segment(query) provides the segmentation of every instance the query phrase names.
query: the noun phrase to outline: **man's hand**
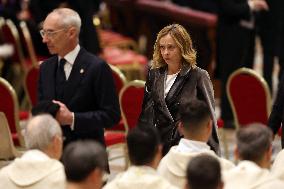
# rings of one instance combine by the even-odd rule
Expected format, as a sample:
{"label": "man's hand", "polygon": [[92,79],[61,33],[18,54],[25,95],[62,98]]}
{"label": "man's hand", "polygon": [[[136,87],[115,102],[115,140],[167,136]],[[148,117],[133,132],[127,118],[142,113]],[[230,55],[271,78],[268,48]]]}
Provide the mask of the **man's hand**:
{"label": "man's hand", "polygon": [[269,10],[269,8],[267,4],[264,0],[249,0],[248,3],[252,11],[254,11],[267,10],[265,11]]}
{"label": "man's hand", "polygon": [[71,111],[66,107],[66,105],[59,101],[53,100],[53,103],[55,103],[59,105],[60,107],[56,115],[56,119],[60,124],[61,125],[69,125],[71,126],[73,122],[73,115]]}

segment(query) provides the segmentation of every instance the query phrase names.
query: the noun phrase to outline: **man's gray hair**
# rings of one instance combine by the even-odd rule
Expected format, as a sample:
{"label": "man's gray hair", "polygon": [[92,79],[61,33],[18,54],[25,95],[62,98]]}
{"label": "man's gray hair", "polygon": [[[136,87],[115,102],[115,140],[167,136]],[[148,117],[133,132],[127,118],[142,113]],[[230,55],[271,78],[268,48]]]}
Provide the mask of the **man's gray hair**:
{"label": "man's gray hair", "polygon": [[54,14],[53,13],[57,14],[61,17],[61,21],[63,25],[63,26],[68,27],[72,26],[75,27],[79,35],[80,31],[81,25],[81,19],[79,15],[76,11],[73,10],[68,8],[56,8],[58,9],[54,9],[50,14]]}
{"label": "man's gray hair", "polygon": [[29,149],[37,149],[43,151],[47,149],[47,148],[52,142],[55,136],[63,137],[62,136],[62,132],[58,122],[51,116],[47,114],[43,114],[34,117],[29,121],[25,130],[24,135],[26,146]]}

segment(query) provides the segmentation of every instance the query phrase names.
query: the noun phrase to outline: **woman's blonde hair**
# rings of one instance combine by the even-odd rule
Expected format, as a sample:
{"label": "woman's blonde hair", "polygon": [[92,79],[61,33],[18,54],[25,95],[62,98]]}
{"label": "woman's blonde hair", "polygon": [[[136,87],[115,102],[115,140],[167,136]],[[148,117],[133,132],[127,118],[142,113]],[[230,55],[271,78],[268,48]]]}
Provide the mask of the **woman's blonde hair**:
{"label": "woman's blonde hair", "polygon": [[190,36],[184,27],[178,24],[173,24],[165,27],[159,32],[154,46],[153,60],[151,68],[157,68],[165,66],[166,64],[160,52],[160,44],[159,46],[160,39],[168,34],[173,38],[177,45],[180,49],[182,56],[182,63],[186,63],[190,65],[191,67],[195,67],[196,65],[196,52],[192,45],[192,41]]}

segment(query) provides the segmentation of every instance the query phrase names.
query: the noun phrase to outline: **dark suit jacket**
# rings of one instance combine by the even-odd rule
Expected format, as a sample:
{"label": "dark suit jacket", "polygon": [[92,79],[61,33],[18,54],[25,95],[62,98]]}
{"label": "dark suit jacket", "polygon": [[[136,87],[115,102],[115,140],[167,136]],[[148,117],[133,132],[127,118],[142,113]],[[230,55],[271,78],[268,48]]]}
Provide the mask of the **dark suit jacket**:
{"label": "dark suit jacket", "polygon": [[[120,117],[120,112],[118,100],[115,90],[114,82],[112,76],[109,66],[102,60],[83,49],[82,47],[75,61],[70,75],[64,90],[64,94],[62,102],[75,114],[74,130],[72,132],[69,126],[63,126],[63,133],[66,138],[65,144],[78,139],[94,139],[104,144],[104,128],[111,127],[119,121]],[[58,63],[58,56],[53,56],[41,64],[40,69],[40,73],[38,95],[39,101],[44,100],[51,100],[55,99],[55,74]]]}
{"label": "dark suit jacket", "polygon": [[276,134],[281,126],[282,124],[282,131],[281,140],[282,148],[284,148],[284,137],[283,132],[284,114],[284,77],[282,77],[281,81],[280,81],[276,99],[273,105],[272,111],[269,117],[268,124],[268,125],[272,130],[274,134]]}
{"label": "dark suit jacket", "polygon": [[252,14],[249,7],[247,0],[218,0],[218,6],[219,4],[218,13],[217,36],[217,73],[220,74],[220,78],[222,82],[221,88],[222,92],[221,101],[222,117],[225,122],[225,128],[227,121],[233,120],[233,115],[226,94],[226,83],[230,74],[237,69],[241,67],[247,67],[251,68],[253,63],[254,51],[254,29],[249,29],[244,27],[240,25],[240,20],[250,21],[252,18]]}
{"label": "dark suit jacket", "polygon": [[[171,146],[175,145],[180,141],[180,137],[177,133],[177,123],[179,120],[179,111],[180,107],[185,105],[192,101],[197,99],[206,102],[210,110],[212,119],[214,124],[214,128],[212,132],[212,136],[209,141],[209,144],[216,153],[220,155],[219,142],[217,131],[217,123],[214,108],[215,110],[214,91],[208,73],[204,70],[198,67],[194,69],[190,68],[187,64],[184,64],[173,85],[165,98],[164,97],[164,84],[167,71],[166,67],[159,68],[150,70],[147,78],[141,114],[139,120],[139,124],[144,125],[150,125],[154,126],[158,129],[163,145],[163,155],[167,153]],[[153,104],[153,110],[149,111],[149,102]],[[152,119],[150,119],[150,114],[152,114]],[[152,123],[148,122],[152,120]]]}

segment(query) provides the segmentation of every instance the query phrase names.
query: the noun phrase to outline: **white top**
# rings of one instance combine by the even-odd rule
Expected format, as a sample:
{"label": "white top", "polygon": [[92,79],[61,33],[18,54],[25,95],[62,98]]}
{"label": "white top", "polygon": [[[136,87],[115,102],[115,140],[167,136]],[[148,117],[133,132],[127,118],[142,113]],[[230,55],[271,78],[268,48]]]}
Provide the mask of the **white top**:
{"label": "white top", "polygon": [[182,138],[179,143],[177,147],[177,151],[186,153],[201,152],[205,152],[210,150],[210,146],[205,143],[205,142],[189,140],[184,138]]}
{"label": "white top", "polygon": [[49,157],[44,153],[38,150],[29,150],[21,157],[15,159],[12,163],[5,167],[0,170],[0,188],[3,189],[37,189],[37,188],[44,189],[56,188],[57,189],[65,189],[66,185],[65,181],[66,181],[64,169],[62,163],[57,160],[53,159]]}
{"label": "white top", "polygon": [[58,61],[59,60],[63,58],[67,61],[66,62],[64,66],[64,70],[66,78],[67,81],[71,73],[73,65],[78,54],[80,50],[80,46],[78,44],[74,49],[67,54],[66,53],[65,57],[59,57]]}
{"label": "white top", "polygon": [[107,183],[107,185],[102,189],[178,189],[172,185],[165,179],[161,176],[157,174],[156,170],[148,166],[132,166],[128,168],[128,170],[117,175],[112,181]]}
{"label": "white top", "polygon": [[170,89],[172,86],[179,72],[176,73],[171,75],[167,75],[165,84],[164,97],[166,97],[168,93],[170,90]]}

